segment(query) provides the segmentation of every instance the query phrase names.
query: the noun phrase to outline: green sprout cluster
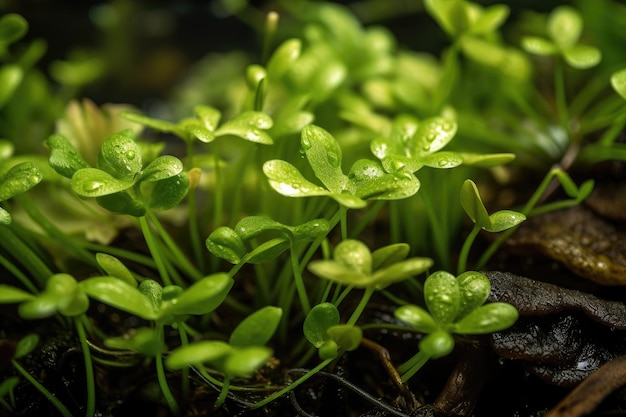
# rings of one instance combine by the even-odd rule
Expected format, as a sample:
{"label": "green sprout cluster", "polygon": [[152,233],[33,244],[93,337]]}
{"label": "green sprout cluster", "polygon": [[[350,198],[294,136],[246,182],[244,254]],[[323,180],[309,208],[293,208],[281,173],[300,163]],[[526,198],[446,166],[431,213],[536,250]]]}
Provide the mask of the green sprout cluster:
{"label": "green sprout cluster", "polygon": [[[85,362],[86,394],[79,412],[92,417],[99,406],[93,351],[107,352],[106,366],[153,366],[163,400],[174,415],[183,415],[191,395],[190,371],[197,373],[216,394],[213,408],[222,407],[234,393],[256,392],[255,378],[276,358],[284,369],[310,367],[301,377],[283,385],[266,380],[264,398],[244,404],[251,409],[265,407],[360,347],[369,330],[384,327],[422,334],[414,355],[394,368],[405,384],[429,361],[453,354],[459,335],[466,337],[501,331],[516,323],[517,309],[506,303],[486,303],[492,285],[482,271],[507,238],[529,217],[581,203],[593,190],[592,178],[577,183],[570,174],[573,168],[608,160],[626,160],[626,147],[616,139],[626,125],[626,62],[604,65],[604,45],[590,46],[580,11],[565,5],[520,27],[526,35],[511,42],[503,31],[511,10],[506,4],[485,7],[467,0],[424,0],[424,10],[450,40],[439,56],[403,49],[389,30],[362,22],[347,8],[331,2],[278,1],[284,16],[271,12],[257,28],[265,43],[262,60],[241,64],[236,56],[224,55],[223,86],[215,85],[215,69],[204,70],[178,89],[179,101],[166,118],[126,106],[98,106],[87,99],[78,101],[82,89],[110,71],[103,56],[54,62],[49,77],[38,66],[46,43],[24,40],[29,24],[18,13],[0,16],[0,267],[0,302],[25,321],[48,321],[74,331]],[[21,364],[39,346],[39,335],[2,334],[16,345],[0,383],[0,407],[9,412],[15,409],[14,389],[25,380],[34,386],[63,417],[75,415],[74,405],[64,404]],[[544,179],[532,185],[528,198],[505,210],[481,191],[511,173]],[[135,317],[140,324],[113,335],[99,328],[97,305]],[[373,323],[366,313],[377,296],[392,304],[398,324]],[[225,9],[242,18],[260,11],[250,4],[222,0]],[[483,232],[498,234],[480,254],[474,243]],[[141,241],[133,246],[117,244],[132,229]],[[296,23],[297,31],[282,33],[280,19]],[[541,90],[537,84],[549,72],[552,88]],[[143,359],[127,363],[115,352]],[[620,7],[610,0],[601,1],[605,7]],[[560,188],[565,198],[550,198]]]}

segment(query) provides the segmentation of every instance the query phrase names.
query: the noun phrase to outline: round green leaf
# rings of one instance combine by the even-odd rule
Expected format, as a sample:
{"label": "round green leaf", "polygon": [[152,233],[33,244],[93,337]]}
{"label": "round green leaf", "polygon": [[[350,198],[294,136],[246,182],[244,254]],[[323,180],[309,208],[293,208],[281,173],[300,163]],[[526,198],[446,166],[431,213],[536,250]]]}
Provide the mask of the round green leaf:
{"label": "round green leaf", "polygon": [[79,285],[88,296],[120,310],[125,311],[147,320],[156,320],[159,316],[146,296],[135,287],[115,277],[104,276],[100,277],[89,278],[80,282]]}
{"label": "round green leaf", "polygon": [[585,45],[576,45],[571,48],[564,50],[563,55],[567,63],[574,68],[579,69],[587,69],[596,66],[601,61],[602,57],[601,51],[597,48]]}
{"label": "round green leaf", "polygon": [[238,234],[231,228],[223,226],[216,229],[212,232],[206,240],[206,247],[212,254],[220,258],[224,259],[233,264],[239,263],[246,252],[246,249],[243,242]]}
{"label": "round green leaf", "polygon": [[350,191],[361,199],[380,200],[389,200],[406,198],[413,195],[419,190],[420,182],[414,175],[407,171],[390,174],[385,172],[380,162],[362,159],[355,162],[351,168],[348,177],[348,182],[347,186]]}
{"label": "round green leaf", "polygon": [[142,159],[141,150],[133,138],[123,133],[118,133],[107,138],[103,143],[98,159],[99,165],[98,167],[108,172],[113,175],[132,180],[137,173],[142,169]]}
{"label": "round green leaf", "polygon": [[42,175],[32,162],[22,162],[12,167],[0,182],[0,201],[4,201],[18,194],[20,194],[30,189],[39,183],[42,179]]}
{"label": "round green leaf", "polygon": [[456,133],[457,129],[457,125],[454,121],[441,117],[433,117],[422,121],[419,125],[411,142],[411,148],[410,150],[412,155],[420,155],[429,154],[438,151],[450,142]]}
{"label": "round green leaf", "polygon": [[165,155],[157,158],[148,164],[141,174],[140,181],[145,182],[157,181],[175,176],[179,174],[183,171],[183,163],[177,158],[170,155]]}
{"label": "round green leaf", "polygon": [[530,53],[542,56],[546,56],[553,55],[557,53],[557,47],[553,43],[546,39],[538,37],[532,36],[527,36],[522,38],[521,43],[522,48],[526,51]]}
{"label": "round green leaf", "polygon": [[475,271],[466,271],[457,277],[457,282],[462,294],[461,303],[461,309],[455,320],[458,320],[485,303],[490,293],[491,289],[491,284],[487,277],[483,274]]}
{"label": "round green leaf", "polygon": [[500,232],[514,227],[527,219],[524,214],[515,211],[509,210],[501,210],[494,213],[489,216],[491,225],[488,227],[482,227],[486,230],[490,232]]}
{"label": "round green leaf", "polygon": [[455,343],[454,338],[448,333],[442,330],[438,330],[429,334],[422,339],[419,344],[420,350],[432,359],[440,358],[448,355],[453,351]]}
{"label": "round green leaf", "polygon": [[323,344],[329,340],[328,329],[340,323],[340,315],[336,306],[330,303],[322,303],[313,307],[307,315],[303,324],[303,331],[306,338],[309,342],[319,349]]}
{"label": "round green leaf", "polygon": [[462,294],[457,282],[456,277],[449,273],[444,271],[438,271],[428,276],[424,284],[424,295],[427,308],[435,321],[443,325],[451,324],[458,315],[461,308],[461,302]]}
{"label": "round green leaf", "polygon": [[230,346],[244,347],[256,345],[259,346],[265,345],[272,337],[282,317],[282,309],[274,306],[267,306],[258,310],[247,317],[234,329],[229,339]]}
{"label": "round green leaf", "polygon": [[327,331],[328,335],[342,350],[349,351],[355,350],[360,346],[363,335],[360,327],[346,324],[341,324],[330,327]]}
{"label": "round green leaf", "polygon": [[21,83],[24,75],[22,68],[17,65],[7,64],[0,67],[0,108],[2,108],[11,98]]}
{"label": "round green leaf", "polygon": [[612,74],[610,80],[611,84],[614,89],[620,96],[626,100],[626,69],[622,69]]}
{"label": "round green leaf", "polygon": [[233,284],[233,280],[225,273],[217,273],[208,276],[194,283],[180,295],[170,301],[169,312],[176,315],[187,315],[185,314],[199,315],[208,314],[217,308],[225,299]]}
{"label": "round green leaf", "polygon": [[503,330],[513,325],[518,318],[519,314],[516,308],[509,304],[496,302],[484,305],[474,310],[454,325],[454,332],[458,334],[484,334],[491,333]]}
{"label": "round green leaf", "polygon": [[364,275],[370,275],[372,271],[372,255],[368,247],[363,242],[353,239],[347,239],[339,243],[335,249],[333,257],[335,261]]}
{"label": "round green leaf", "polygon": [[0,17],[0,44],[8,45],[22,38],[28,32],[28,22],[21,15],[14,13],[10,13]]}
{"label": "round green leaf", "polygon": [[72,190],[77,194],[84,197],[98,197],[117,193],[125,190],[133,186],[133,182],[116,179],[110,174],[97,168],[86,168],[76,171],[72,177],[71,182]]}
{"label": "round green leaf", "polygon": [[263,366],[271,357],[273,353],[272,349],[262,346],[247,346],[249,347],[238,348],[234,349],[226,358],[224,365],[224,372],[229,378],[238,377],[250,377],[255,371]]}
{"label": "round green leaf", "polygon": [[564,49],[574,46],[578,41],[582,31],[583,23],[580,14],[573,8],[569,6],[559,6],[552,11],[549,16],[547,30],[551,38],[559,48]]}
{"label": "round green leaf", "polygon": [[394,316],[399,320],[409,324],[419,332],[424,333],[430,333],[435,331],[438,327],[431,315],[421,307],[413,305],[405,305],[397,308],[394,312]]}
{"label": "round green leaf", "polygon": [[232,352],[233,348],[225,342],[219,341],[200,341],[174,349],[167,357],[164,364],[169,368],[175,370],[187,368],[188,366],[200,364],[223,358]]}
{"label": "round green leaf", "polygon": [[[149,184],[154,184],[149,194],[148,205],[151,209],[158,210],[168,210],[177,206],[184,198],[186,196],[189,189],[189,180],[187,175],[184,171],[176,175]],[[144,192],[143,187],[141,192]]]}

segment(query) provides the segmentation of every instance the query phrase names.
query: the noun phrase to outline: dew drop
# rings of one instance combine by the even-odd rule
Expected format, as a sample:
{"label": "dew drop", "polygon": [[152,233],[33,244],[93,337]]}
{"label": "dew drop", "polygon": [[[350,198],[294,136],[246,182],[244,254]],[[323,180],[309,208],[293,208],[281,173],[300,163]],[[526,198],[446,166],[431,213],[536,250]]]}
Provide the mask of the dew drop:
{"label": "dew drop", "polygon": [[445,159],[441,159],[443,160],[438,161],[438,166],[443,167],[447,166],[449,163],[449,161]]}
{"label": "dew drop", "polygon": [[305,152],[312,148],[312,144],[309,138],[303,136],[301,139],[301,149],[300,147],[301,152]]}
{"label": "dew drop", "polygon": [[334,151],[331,151],[327,152],[327,159],[330,165],[336,168],[340,166],[341,162],[339,155],[339,154]]}
{"label": "dew drop", "polygon": [[87,193],[91,193],[95,192],[101,188],[104,184],[98,181],[88,181],[83,184],[83,191]]}
{"label": "dew drop", "polygon": [[133,150],[129,150],[125,152],[125,157],[130,160],[134,160],[136,156],[136,152]]}
{"label": "dew drop", "polygon": [[435,132],[431,132],[427,134],[426,139],[428,142],[432,142],[437,138],[437,134]]}

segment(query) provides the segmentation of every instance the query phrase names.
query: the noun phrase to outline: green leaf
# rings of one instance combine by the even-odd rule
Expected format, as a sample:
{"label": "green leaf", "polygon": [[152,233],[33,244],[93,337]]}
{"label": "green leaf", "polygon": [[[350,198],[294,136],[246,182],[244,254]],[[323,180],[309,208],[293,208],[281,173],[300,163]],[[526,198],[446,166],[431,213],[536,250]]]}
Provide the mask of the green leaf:
{"label": "green leaf", "polygon": [[269,160],[264,163],[263,167],[263,171],[268,179],[271,186],[274,190],[283,195],[291,197],[318,196],[331,194],[328,190],[314,184],[305,179],[296,167],[285,161],[279,160]]}
{"label": "green leaf", "polygon": [[551,42],[548,40],[543,38],[532,36],[527,36],[522,38],[521,43],[522,48],[526,51],[530,53],[542,56],[548,56],[556,54],[558,51],[557,47]]}
{"label": "green leaf", "polygon": [[217,109],[211,106],[199,105],[194,107],[194,112],[197,118],[201,121],[205,128],[212,132],[216,130],[218,125],[221,118],[221,112]]}
{"label": "green leaf", "polygon": [[67,178],[71,178],[79,170],[90,167],[88,163],[82,158],[74,146],[63,136],[58,134],[54,134],[47,139],[46,143],[51,151],[49,159],[50,166],[58,173]]}
{"label": "green leaf", "polygon": [[17,65],[7,64],[0,67],[0,109],[10,100],[21,83],[24,75],[22,68]]}
{"label": "green leaf", "polygon": [[463,153],[458,153],[463,160],[463,164],[483,168],[490,168],[506,164],[512,162],[516,157],[516,155],[512,153],[503,153],[485,154]]}
{"label": "green leaf", "polygon": [[337,282],[344,285],[354,285],[355,287],[362,288],[369,286],[371,283],[369,276],[365,275],[360,272],[346,266],[335,261],[323,260],[319,260],[310,262],[307,267],[312,273],[321,278]]}
{"label": "green leaf", "polygon": [[200,341],[174,349],[167,357],[165,361],[166,366],[170,369],[177,370],[186,368],[191,365],[196,365],[216,360],[223,358],[232,352],[233,348],[225,342],[219,341]]}
{"label": "green leaf", "polygon": [[372,269],[376,270],[387,267],[406,258],[408,255],[411,247],[405,243],[398,243],[384,246],[372,252]]}
{"label": "green leaf", "polygon": [[497,4],[480,11],[478,18],[472,23],[471,32],[479,34],[488,34],[497,30],[505,21],[508,17],[510,12],[510,6],[503,4]]}
{"label": "green leaf", "polygon": [[449,273],[444,271],[438,271],[428,276],[424,284],[424,296],[427,308],[434,319],[439,323],[445,325],[451,324],[458,315],[461,310],[461,304],[462,294],[457,282],[456,277]]}
{"label": "green leaf", "polygon": [[450,334],[443,330],[437,330],[434,332],[429,334],[422,339],[419,344],[420,351],[427,355],[429,358],[434,359],[440,358],[448,355],[453,351],[455,343],[454,338]]}
{"label": "green leaf", "polygon": [[434,117],[424,120],[419,124],[411,142],[411,151],[412,155],[420,155],[429,154],[438,151],[450,142],[456,133],[457,129],[457,125],[454,121],[441,117]]}
{"label": "green leaf", "polygon": [[71,189],[77,194],[84,197],[98,197],[117,193],[125,190],[133,186],[133,182],[129,180],[121,180],[114,177],[110,174],[99,169],[93,168],[85,168],[77,171],[71,178]]}
{"label": "green leaf", "polygon": [[144,294],[135,287],[115,277],[104,276],[100,277],[89,278],[80,282],[79,285],[88,296],[120,310],[125,311],[147,320],[155,320],[160,317],[154,310],[152,305]]}
{"label": "green leaf", "polygon": [[18,341],[15,351],[14,358],[17,359],[26,356],[32,352],[36,348],[39,343],[39,336],[34,333],[30,333]]}
{"label": "green leaf", "polygon": [[146,214],[146,209],[142,202],[133,198],[127,192],[121,192],[102,196],[96,198],[97,204],[113,213],[130,215],[136,217],[140,217]]}
{"label": "green leaf", "polygon": [[163,287],[156,281],[152,279],[146,279],[141,282],[138,288],[139,290],[149,302],[151,305],[153,310],[159,313],[160,316],[164,315],[161,313],[163,301],[162,299]]}
{"label": "green leaf", "polygon": [[326,302],[314,306],[307,315],[303,324],[303,331],[306,339],[318,349],[330,338],[327,332],[330,327],[340,324],[340,314],[335,305]]}
{"label": "green leaf", "polygon": [[123,133],[118,133],[107,138],[103,143],[98,159],[98,167],[115,176],[120,176],[129,180],[133,180],[135,176],[142,168],[142,159],[141,150],[133,138]]}
{"label": "green leaf", "polygon": [[420,307],[413,305],[405,305],[397,308],[394,312],[394,316],[399,320],[408,324],[420,333],[429,333],[433,332],[438,328],[437,324],[431,315],[427,311]]}
{"label": "green leaf", "polygon": [[165,155],[157,158],[145,167],[141,175],[139,180],[143,182],[156,181],[172,177],[179,174],[183,171],[183,163],[176,157],[169,155]]}
{"label": "green leaf", "polygon": [[214,310],[224,301],[234,282],[226,273],[217,273],[208,276],[194,283],[180,295],[171,301],[171,305],[169,308],[169,312],[176,315],[184,315],[188,314],[197,315],[202,315],[210,313]]}
{"label": "green leaf", "polygon": [[465,211],[472,221],[482,228],[487,228],[491,227],[491,219],[485,207],[482,202],[481,198],[475,183],[468,179],[462,185],[460,198],[461,200],[461,204]]}
{"label": "green leaf", "polygon": [[505,303],[496,302],[484,305],[474,310],[454,325],[454,332],[458,334],[487,334],[503,330],[513,325],[519,316],[517,309],[512,305]]}
{"label": "green leaf", "polygon": [[459,166],[464,163],[464,160],[460,153],[452,152],[441,151],[439,152],[421,156],[420,155],[419,162],[424,165],[433,168],[444,169],[448,169],[453,168]]}
{"label": "green leaf", "polygon": [[189,189],[189,180],[187,175],[184,171],[177,175],[154,182],[148,200],[148,205],[151,209],[158,210],[168,210],[177,206],[184,198],[186,196]]}
{"label": "green leaf", "polygon": [[420,184],[419,180],[411,173],[407,171],[401,171],[391,174],[385,172],[382,165],[378,162],[365,159],[361,159],[356,161],[351,168],[348,177],[348,190],[357,196],[362,199],[377,200],[391,200],[407,198],[413,195],[419,190]]}
{"label": "green leaf", "polygon": [[334,341],[335,341],[339,348],[346,351],[352,351],[357,349],[360,345],[363,337],[361,327],[344,324],[340,324],[330,327],[327,331],[328,336]]}
{"label": "green leaf", "polygon": [[240,238],[245,241],[268,231],[278,231],[282,234],[286,234],[289,238],[293,237],[291,228],[266,216],[247,216],[240,220],[235,227],[235,231]]}
{"label": "green leaf", "polygon": [[524,214],[515,211],[509,210],[501,210],[489,215],[490,223],[489,227],[482,226],[486,231],[493,232],[500,232],[514,227],[527,219]]}
{"label": "green leaf", "polygon": [[267,72],[270,78],[271,79],[276,80],[283,76],[292,66],[300,56],[302,48],[302,42],[298,39],[288,39],[281,44],[273,53],[267,63]]}
{"label": "green leaf", "polygon": [[574,68],[579,69],[587,69],[596,66],[601,61],[602,57],[601,51],[599,49],[592,46],[582,45],[576,45],[563,51],[563,55],[567,63]]}
{"label": "green leaf", "polygon": [[610,81],[613,88],[620,96],[626,100],[626,68],[612,73]]}
{"label": "green leaf", "polygon": [[0,304],[4,304],[19,303],[31,300],[35,298],[34,295],[18,288],[3,284],[0,284]]}
{"label": "green leaf", "polygon": [[22,162],[12,167],[0,181],[0,201],[4,201],[14,196],[22,193],[30,189],[39,183],[42,179],[42,175],[32,162]]}
{"label": "green leaf", "polygon": [[216,229],[210,234],[205,243],[207,248],[212,254],[233,264],[239,263],[246,252],[246,249],[243,242],[238,234],[233,229],[224,226]]}
{"label": "green leaf", "polygon": [[274,306],[266,306],[246,317],[233,331],[229,339],[229,344],[236,347],[259,346],[265,345],[272,337],[282,317],[282,309]]}
{"label": "green leaf", "polygon": [[98,264],[107,275],[113,276],[118,278],[123,281],[132,286],[136,286],[137,282],[135,278],[128,268],[117,258],[111,255],[104,253],[96,253],[96,260]]}
{"label": "green leaf", "polygon": [[336,262],[363,275],[370,275],[372,271],[372,255],[367,245],[360,241],[352,239],[347,239],[338,244],[334,251],[333,257]]}
{"label": "green leaf", "polygon": [[248,253],[246,257],[247,262],[255,264],[269,260],[273,260],[290,247],[290,242],[289,238],[280,237],[271,239],[261,244]]}
{"label": "green leaf", "polygon": [[374,284],[376,289],[380,290],[393,283],[405,280],[422,273],[428,270],[433,264],[433,260],[429,258],[410,258],[379,270],[374,273],[371,278],[372,284]]}
{"label": "green leaf", "polygon": [[21,15],[14,13],[10,13],[0,17],[0,44],[8,45],[15,42],[23,37],[28,32],[28,22]]}
{"label": "green leaf", "polygon": [[483,305],[489,296],[491,289],[491,284],[487,277],[483,274],[475,271],[466,271],[457,277],[457,282],[462,294],[461,303],[461,308],[455,320],[456,321],[462,318],[475,309]]}
{"label": "green leaf", "polygon": [[4,225],[8,225],[11,224],[12,220],[10,213],[9,213],[4,209],[1,206],[0,208],[0,224]]}
{"label": "green leaf", "polygon": [[330,226],[329,222],[325,219],[315,219],[293,227],[292,230],[294,237],[295,241],[306,241],[313,240],[321,236],[327,235],[330,230]]}
{"label": "green leaf", "polygon": [[339,144],[331,134],[320,127],[313,125],[309,125],[302,130],[301,139],[301,149],[306,156],[316,176],[332,193],[339,194],[345,189],[347,178],[343,173],[341,168],[342,156],[342,152]]}
{"label": "green leaf", "polygon": [[580,14],[573,8],[569,6],[559,6],[552,11],[549,16],[547,29],[549,35],[558,47],[562,49],[566,49],[575,45],[578,41],[582,31],[583,23]]}
{"label": "green leaf", "polygon": [[174,134],[181,139],[185,139],[186,135],[184,130],[182,127],[170,122],[150,117],[139,113],[133,112],[122,112],[121,117],[130,121],[134,122],[161,132],[170,133]]}
{"label": "green leaf", "polygon": [[249,346],[247,347],[233,349],[227,357],[224,364],[223,363],[224,372],[229,378],[240,377],[250,377],[255,371],[263,366],[271,357],[273,353],[272,349],[262,346]]}
{"label": "green leaf", "polygon": [[233,135],[252,142],[269,145],[273,144],[273,140],[265,130],[270,129],[273,124],[271,117],[261,112],[248,111],[240,114],[231,120],[226,122],[215,131],[215,136]]}
{"label": "green leaf", "polygon": [[122,337],[108,338],[104,340],[104,345],[111,349],[128,350],[140,353],[148,357],[154,357],[164,352],[165,348],[163,337],[154,329],[142,327],[142,328],[137,329],[128,337]]}

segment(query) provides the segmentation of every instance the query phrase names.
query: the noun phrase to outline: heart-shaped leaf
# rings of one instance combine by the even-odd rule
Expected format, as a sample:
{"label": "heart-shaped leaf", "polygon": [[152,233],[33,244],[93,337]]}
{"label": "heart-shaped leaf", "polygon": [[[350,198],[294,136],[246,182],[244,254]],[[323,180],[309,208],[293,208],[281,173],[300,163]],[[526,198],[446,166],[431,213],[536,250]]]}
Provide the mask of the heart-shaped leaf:
{"label": "heart-shaped leaf", "polygon": [[79,170],[72,176],[71,183],[72,190],[77,194],[84,197],[98,197],[117,193],[125,190],[133,186],[132,180],[125,180],[117,179],[107,172],[94,168],[85,168]]}

